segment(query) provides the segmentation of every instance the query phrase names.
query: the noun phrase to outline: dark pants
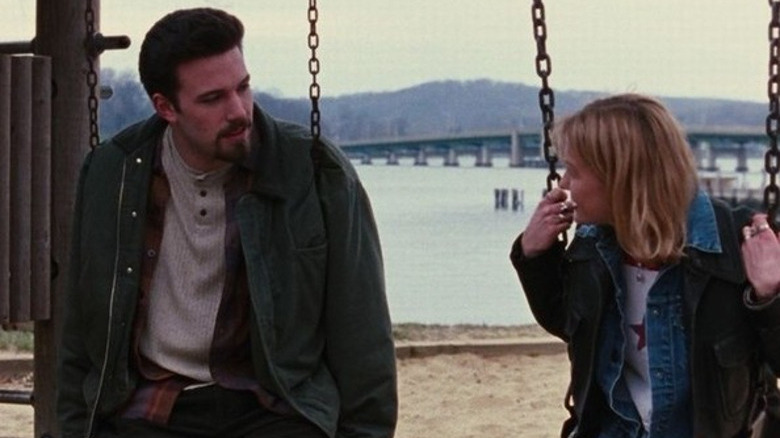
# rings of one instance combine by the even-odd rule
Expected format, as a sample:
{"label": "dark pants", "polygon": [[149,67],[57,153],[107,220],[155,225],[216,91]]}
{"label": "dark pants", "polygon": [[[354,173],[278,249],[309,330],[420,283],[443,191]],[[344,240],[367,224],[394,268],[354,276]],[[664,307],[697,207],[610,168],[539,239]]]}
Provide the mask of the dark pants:
{"label": "dark pants", "polygon": [[214,386],[184,391],[179,395],[168,423],[163,425],[141,420],[115,419],[112,423],[113,432],[101,433],[100,438],[254,438],[326,438],[325,433],[306,419],[296,414],[282,415],[269,411],[261,406],[253,393],[246,391],[233,391]]}

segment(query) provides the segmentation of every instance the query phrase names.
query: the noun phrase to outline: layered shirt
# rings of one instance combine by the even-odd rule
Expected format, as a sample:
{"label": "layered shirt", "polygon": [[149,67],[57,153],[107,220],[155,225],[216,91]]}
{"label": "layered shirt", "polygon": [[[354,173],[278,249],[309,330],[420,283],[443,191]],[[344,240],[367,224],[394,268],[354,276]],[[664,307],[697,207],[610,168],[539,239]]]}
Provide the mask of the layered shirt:
{"label": "layered shirt", "polygon": [[[682,266],[678,264],[650,267],[638,266],[630,261],[620,250],[613,232],[602,227],[585,225],[578,228],[577,234],[598,237],[597,248],[609,271],[615,287],[615,295],[607,304],[600,331],[599,348],[596,357],[596,381],[608,404],[600,438],[663,438],[690,437],[692,433],[691,390],[689,355],[689,331],[684,316]],[[713,209],[708,197],[699,192],[689,208],[686,245],[704,252],[718,253],[722,251]]]}
{"label": "layered shirt", "polygon": [[[133,357],[142,379],[132,398],[121,414],[126,418],[139,418],[163,424],[167,422],[176,400],[182,390],[215,383],[229,389],[254,391],[262,406],[277,412],[290,412],[290,407],[260,386],[254,376],[249,344],[249,302],[247,277],[235,211],[239,197],[247,191],[252,170],[248,162],[232,165],[211,176],[218,178],[222,186],[213,188],[223,199],[224,205],[210,211],[205,208],[210,194],[204,182],[207,176],[196,178],[194,184],[180,183],[179,175],[189,169],[172,169],[183,164],[167,134],[159,143],[155,154],[146,225],[138,312],[134,325]],[[191,312],[186,306],[175,306],[175,298],[186,301],[186,295],[197,291],[197,284],[186,290],[174,290],[182,280],[166,281],[171,273],[157,270],[161,249],[168,234],[185,233],[181,224],[166,217],[176,214],[194,214],[197,222],[191,227],[211,226],[224,235],[221,253],[193,255],[193,260],[203,262],[204,266],[193,266],[193,269],[209,268],[212,272],[208,274],[207,285],[218,285],[217,290],[199,291],[218,295],[204,298],[204,311]],[[179,213],[172,192],[179,196],[188,189],[204,205],[193,211]],[[182,345],[192,338],[190,345],[174,351],[166,325],[175,325],[176,330],[201,330],[200,334],[189,333],[181,341]],[[188,235],[186,239],[197,241],[197,235]]]}

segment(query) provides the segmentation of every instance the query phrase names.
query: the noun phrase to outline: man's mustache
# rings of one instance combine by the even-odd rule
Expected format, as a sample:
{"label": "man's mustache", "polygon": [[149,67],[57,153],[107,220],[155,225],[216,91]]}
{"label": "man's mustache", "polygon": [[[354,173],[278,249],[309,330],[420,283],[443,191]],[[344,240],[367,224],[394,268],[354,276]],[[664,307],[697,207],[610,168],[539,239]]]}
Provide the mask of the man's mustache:
{"label": "man's mustache", "polygon": [[243,119],[232,122],[226,127],[219,131],[218,137],[224,137],[233,134],[237,133],[238,131],[251,128],[252,124],[251,120],[247,119]]}

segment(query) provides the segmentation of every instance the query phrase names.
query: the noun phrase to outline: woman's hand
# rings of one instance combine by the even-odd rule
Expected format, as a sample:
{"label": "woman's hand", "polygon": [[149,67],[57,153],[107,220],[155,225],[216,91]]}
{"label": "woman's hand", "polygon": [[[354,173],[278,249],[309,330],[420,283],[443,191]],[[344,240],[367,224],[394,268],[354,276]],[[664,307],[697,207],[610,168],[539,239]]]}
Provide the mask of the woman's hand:
{"label": "woman's hand", "polygon": [[743,228],[744,241],[742,245],[743,260],[748,278],[753,287],[757,299],[763,301],[774,297],[780,289],[780,237],[772,231],[767,222],[767,216],[763,214],[756,214],[752,220],[752,224]]}
{"label": "woman's hand", "polygon": [[555,241],[558,235],[566,230],[571,226],[573,219],[573,211],[576,207],[575,203],[569,200],[566,192],[559,188],[555,188],[546,194],[535,210],[523,234],[521,242],[525,258],[535,257],[549,248]]}

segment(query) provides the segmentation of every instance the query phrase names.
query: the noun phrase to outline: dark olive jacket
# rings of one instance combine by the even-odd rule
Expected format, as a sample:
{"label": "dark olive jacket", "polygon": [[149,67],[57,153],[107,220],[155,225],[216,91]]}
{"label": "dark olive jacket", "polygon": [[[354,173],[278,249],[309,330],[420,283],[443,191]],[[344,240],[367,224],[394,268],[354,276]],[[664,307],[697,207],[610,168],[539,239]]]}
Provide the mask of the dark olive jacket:
{"label": "dark olive jacket", "polygon": [[[769,363],[775,374],[780,374],[780,300],[761,310],[749,310],[743,300],[746,279],[740,256],[739,230],[729,209],[720,203],[713,202],[723,252],[719,254],[701,252],[689,247],[683,260],[685,321],[689,335],[689,359],[692,387],[694,433],[696,438],[724,438],[747,437],[753,420],[761,386],[767,380],[761,378],[762,363]],[[571,380],[567,400],[571,416],[564,426],[565,435],[576,428],[575,438],[588,438],[596,436],[605,402],[594,376],[600,326],[607,300],[614,300],[614,285],[607,268],[598,253],[596,238],[574,237],[567,250],[559,242],[542,255],[532,258],[524,258],[519,237],[514,243],[510,257],[520,279],[533,314],[541,326],[567,343],[571,367]]]}
{"label": "dark olive jacket", "polygon": [[[302,127],[273,119],[255,107],[254,125],[261,137],[250,155],[256,170],[250,190],[240,198],[236,210],[247,273],[252,314],[251,341],[255,373],[262,387],[282,398],[331,437],[392,437],[397,414],[395,356],[385,292],[380,244],[369,201],[348,159],[333,145],[324,141],[316,172],[311,155],[311,136]],[[155,147],[166,125],[160,118],[153,117],[122,132],[87,155],[81,174],[75,210],[69,285],[59,362],[58,413],[65,438],[93,436],[104,419],[113,415],[132,394],[139,376],[131,365],[131,334],[137,303],[147,201]]]}

